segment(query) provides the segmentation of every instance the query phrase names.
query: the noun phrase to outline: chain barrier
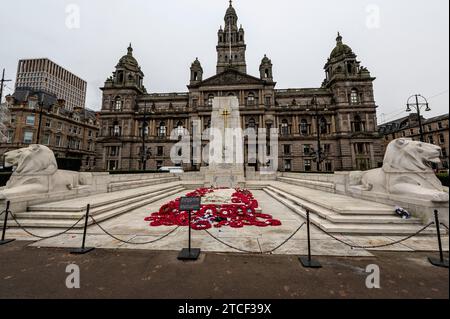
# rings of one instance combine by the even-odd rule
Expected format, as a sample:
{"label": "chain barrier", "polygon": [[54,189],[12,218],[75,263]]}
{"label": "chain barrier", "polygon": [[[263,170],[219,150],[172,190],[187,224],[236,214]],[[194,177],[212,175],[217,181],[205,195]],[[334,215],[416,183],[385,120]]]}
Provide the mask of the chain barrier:
{"label": "chain barrier", "polygon": [[67,233],[68,232],[74,229],[85,217],[86,216],[82,216],[75,224],[74,223],[71,227],[64,231],[50,236],[42,236],[35,234],[31,232],[26,228],[20,224],[20,223],[16,218],[14,214],[10,211],[9,210],[9,214],[14,220],[17,224],[19,228],[29,235],[43,240],[44,239],[49,239],[54,238]]}
{"label": "chain barrier", "polygon": [[254,252],[256,251],[250,251],[238,248],[227,243],[218,238],[212,234],[207,230],[204,231],[214,239],[224,245],[230,248],[244,253],[257,254],[271,254],[283,246],[297,234],[303,227],[307,223],[303,223],[297,230],[284,241],[279,245],[275,248],[269,251],[261,252],[263,251]]}
{"label": "chain barrier", "polygon": [[338,238],[330,233],[319,228],[321,231],[330,237],[343,244],[351,248],[352,249],[356,248],[359,249],[369,249],[382,248],[395,245],[401,243],[418,235],[424,231],[432,225],[436,223],[430,222],[429,224],[425,226],[415,233],[408,236],[400,240],[392,242],[392,243],[385,244],[372,246],[366,246],[356,245],[350,244]]}
{"label": "chain barrier", "polygon": [[1,213],[0,211],[0,218],[5,212],[5,211],[4,209]]}
{"label": "chain barrier", "polygon": [[[445,228],[446,228],[447,231],[449,231],[449,228],[446,224],[442,223],[440,224]],[[1,214],[0,213],[0,215],[1,215]]]}
{"label": "chain barrier", "polygon": [[177,227],[168,233],[157,239],[152,241],[135,243],[136,242],[126,241],[121,239],[112,234],[105,229],[94,219],[92,215],[89,215],[90,219],[91,218],[95,225],[96,225],[107,235],[118,241],[126,244],[137,245],[143,245],[152,244],[161,240],[169,236],[174,233],[174,232],[180,228],[180,226]]}

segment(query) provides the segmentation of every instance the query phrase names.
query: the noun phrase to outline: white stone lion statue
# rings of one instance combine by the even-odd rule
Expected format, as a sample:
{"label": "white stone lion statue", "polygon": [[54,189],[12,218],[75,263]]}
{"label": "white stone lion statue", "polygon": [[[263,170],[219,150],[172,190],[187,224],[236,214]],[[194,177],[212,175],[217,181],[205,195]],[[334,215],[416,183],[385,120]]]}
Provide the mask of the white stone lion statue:
{"label": "white stone lion statue", "polygon": [[88,173],[82,173],[60,170],[58,170],[56,159],[53,152],[47,147],[42,145],[32,145],[28,147],[8,152],[5,155],[5,167],[16,167],[12,175],[5,188],[0,189],[0,199],[5,199],[13,197],[54,192],[66,191],[81,187],[92,183],[92,176]]}
{"label": "white stone lion statue", "polygon": [[430,163],[440,163],[441,149],[439,146],[404,138],[400,138],[393,141],[388,145],[385,156],[382,168],[372,170],[364,172],[357,171],[350,174],[350,186],[356,187],[362,190],[386,194],[392,194],[433,201],[434,202],[449,202],[449,196],[448,191],[444,188],[432,169]]}

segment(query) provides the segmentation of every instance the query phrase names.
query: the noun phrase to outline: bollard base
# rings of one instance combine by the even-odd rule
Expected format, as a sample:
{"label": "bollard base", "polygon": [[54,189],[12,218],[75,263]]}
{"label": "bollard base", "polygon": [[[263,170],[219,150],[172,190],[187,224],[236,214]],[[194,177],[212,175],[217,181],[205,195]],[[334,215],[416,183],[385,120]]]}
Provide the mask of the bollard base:
{"label": "bollard base", "polygon": [[195,261],[199,258],[201,251],[200,249],[191,249],[185,248],[179,254],[177,259],[183,261]]}
{"label": "bollard base", "polygon": [[7,244],[15,241],[15,239],[6,239],[8,240],[4,240],[0,241],[0,247],[1,245],[5,245]]}
{"label": "bollard base", "polygon": [[94,250],[96,248],[77,248],[79,249],[75,249],[69,252],[71,253],[69,254],[78,255],[86,254]]}
{"label": "bollard base", "polygon": [[440,260],[442,259],[430,257],[428,259],[431,264],[435,266],[445,268],[449,268],[449,263],[448,259]]}
{"label": "bollard base", "polygon": [[301,256],[303,257],[299,257],[299,260],[303,266],[303,267],[308,268],[316,268],[314,269],[322,268],[322,266],[319,262],[308,258],[309,257],[305,257]]}

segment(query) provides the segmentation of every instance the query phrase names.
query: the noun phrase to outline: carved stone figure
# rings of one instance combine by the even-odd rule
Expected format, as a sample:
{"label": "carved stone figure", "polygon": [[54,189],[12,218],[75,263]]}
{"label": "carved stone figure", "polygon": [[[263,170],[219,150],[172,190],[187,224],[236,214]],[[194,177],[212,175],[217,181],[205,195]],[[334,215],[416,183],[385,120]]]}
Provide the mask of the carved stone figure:
{"label": "carved stone figure", "polygon": [[66,191],[84,187],[90,187],[86,185],[92,184],[92,175],[89,173],[82,173],[60,170],[58,170],[56,159],[53,153],[48,147],[41,145],[32,145],[28,147],[8,152],[5,155],[5,167],[17,167],[4,189],[0,190],[0,199],[4,199],[13,197],[37,194]]}
{"label": "carved stone figure", "polygon": [[446,191],[432,169],[430,163],[440,163],[441,148],[438,146],[409,139],[401,138],[393,141],[388,145],[385,156],[383,167],[378,169],[362,172],[357,171],[350,174],[350,186],[356,187],[362,190],[385,194],[391,194],[428,200],[435,202],[449,202],[449,197],[448,190]]}

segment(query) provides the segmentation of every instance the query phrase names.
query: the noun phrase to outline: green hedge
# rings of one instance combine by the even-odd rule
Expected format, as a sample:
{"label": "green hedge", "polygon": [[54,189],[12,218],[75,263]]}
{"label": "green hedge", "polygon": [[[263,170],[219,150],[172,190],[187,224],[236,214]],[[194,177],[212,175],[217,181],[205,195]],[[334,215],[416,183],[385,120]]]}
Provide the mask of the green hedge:
{"label": "green hedge", "polygon": [[447,187],[449,187],[449,174],[447,173],[439,173],[441,174],[437,174],[437,176],[440,180],[443,185]]}

